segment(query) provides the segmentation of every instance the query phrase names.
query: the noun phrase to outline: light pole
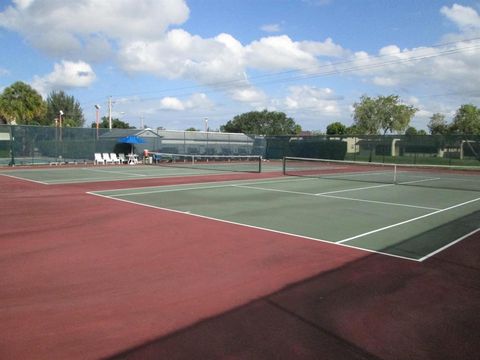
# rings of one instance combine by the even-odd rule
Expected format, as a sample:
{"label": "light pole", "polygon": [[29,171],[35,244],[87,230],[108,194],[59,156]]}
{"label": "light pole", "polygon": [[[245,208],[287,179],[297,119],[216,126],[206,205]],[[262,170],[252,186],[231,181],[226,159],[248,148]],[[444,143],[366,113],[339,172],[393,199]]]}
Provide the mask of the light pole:
{"label": "light pole", "polygon": [[64,113],[61,109],[59,112],[59,124],[60,130],[59,135],[61,141],[62,139],[62,125],[63,127],[62,121],[62,117],[64,114]]}
{"label": "light pole", "polygon": [[206,144],[205,153],[207,156],[209,151],[208,146],[208,117],[206,117],[204,118],[205,122],[205,126],[206,138]]}
{"label": "light pole", "polygon": [[99,138],[99,113],[100,107],[97,103],[95,106],[96,112],[96,135],[97,141]]}
{"label": "light pole", "polygon": [[112,127],[112,104],[116,102],[112,101],[112,97],[110,95],[108,103],[108,107],[109,113],[108,111],[109,123],[109,128],[111,131]]}

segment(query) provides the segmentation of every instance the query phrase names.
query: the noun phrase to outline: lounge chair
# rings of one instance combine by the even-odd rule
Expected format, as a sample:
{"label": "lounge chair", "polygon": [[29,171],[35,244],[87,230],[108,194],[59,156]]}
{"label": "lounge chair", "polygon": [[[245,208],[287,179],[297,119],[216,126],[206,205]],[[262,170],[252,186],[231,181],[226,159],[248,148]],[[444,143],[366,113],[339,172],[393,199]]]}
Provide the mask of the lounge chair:
{"label": "lounge chair", "polygon": [[103,158],[101,153],[95,153],[94,156],[94,163],[95,165],[99,165],[100,164],[105,165],[105,160]]}
{"label": "lounge chair", "polygon": [[110,157],[113,163],[118,164],[122,163],[120,162],[122,161],[118,158],[116,153],[110,153]]}
{"label": "lounge chair", "polygon": [[105,164],[112,164],[113,162],[114,161],[110,158],[110,154],[108,153],[103,153],[102,156],[105,162]]}
{"label": "lounge chair", "polygon": [[124,164],[128,163],[128,160],[126,158],[124,153],[120,153],[119,155],[118,153],[118,158],[122,164]]}

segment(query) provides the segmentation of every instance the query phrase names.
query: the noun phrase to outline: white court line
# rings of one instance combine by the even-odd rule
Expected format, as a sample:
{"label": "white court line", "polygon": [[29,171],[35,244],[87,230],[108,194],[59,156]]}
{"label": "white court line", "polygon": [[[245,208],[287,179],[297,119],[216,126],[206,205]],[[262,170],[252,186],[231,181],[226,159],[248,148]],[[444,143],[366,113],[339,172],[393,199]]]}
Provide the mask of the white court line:
{"label": "white court line", "polygon": [[49,185],[49,183],[44,182],[36,180],[25,178],[8,174],[2,173],[0,175],[12,178],[19,180],[22,180],[36,183],[44,185]]}
{"label": "white court line", "polygon": [[423,182],[432,181],[441,180],[441,178],[426,178],[428,179],[415,180],[403,182],[399,182],[398,184],[400,185],[411,184]]}
{"label": "white court line", "polygon": [[292,194],[310,196],[315,196],[315,194],[302,192],[286,190],[276,189],[271,189],[253,186],[249,185],[237,184],[233,184],[230,186],[234,187],[250,189],[263,191],[268,192],[276,192]]}
{"label": "white court line", "polygon": [[54,180],[50,181],[47,185],[68,184],[88,183],[89,182],[101,182],[116,181],[120,181],[137,180],[134,178],[126,178],[122,177],[114,178],[115,177],[109,178],[97,178],[89,177],[87,178],[62,179]]}
{"label": "white court line", "polygon": [[437,208],[427,207],[408,204],[388,202],[379,201],[362,199],[355,198],[325,195],[329,193],[320,193],[316,194],[301,192],[292,191],[275,189],[268,189],[259,187],[244,185],[231,185],[234,187],[246,188],[264,191],[270,191],[277,192],[286,193],[316,197],[324,197],[350,201],[359,202],[374,203],[382,205],[397,206],[430,210],[440,210]]}
{"label": "white court line", "polygon": [[[123,193],[110,195],[103,195],[109,197],[125,196],[129,196],[142,195],[158,193],[176,192],[183,191],[196,190],[209,189],[216,188],[229,187],[233,185],[227,184],[223,184],[221,185],[214,185],[201,187],[199,186],[190,187],[178,189],[163,189],[157,190],[139,191],[127,193]],[[123,191],[121,190],[110,190],[113,192]],[[99,192],[103,192],[105,191],[101,191]],[[177,186],[179,185],[174,185]]]}
{"label": "white court line", "polygon": [[434,215],[459,207],[475,202],[480,200],[480,197],[458,204],[439,210],[420,216],[404,221],[384,227],[377,229],[361,234],[348,238],[341,240],[336,243],[341,244],[349,241],[379,232],[388,229],[402,225]]}
{"label": "white court line", "polygon": [[444,246],[425,256],[417,260],[420,262],[422,262],[425,260],[438,253],[439,253],[455,244],[471,236],[479,231],[480,231],[480,228],[476,228],[478,229],[474,230],[467,234],[459,238],[452,242],[447,244]]}
{"label": "white court line", "polygon": [[337,193],[355,191],[358,190],[362,190],[375,188],[388,187],[396,185],[392,183],[389,184],[386,184],[369,186],[356,188],[348,189],[333,191],[318,193],[314,194],[318,196],[323,195],[324,195]]}
{"label": "white court line", "polygon": [[189,211],[183,211],[167,208],[146,204],[136,202],[115,197],[108,196],[93,192],[87,192],[87,194],[102,197],[107,199],[121,201],[127,203],[159,210],[171,212],[188,216],[191,216],[210,220],[244,227],[259,230],[285,235],[328,244],[350,248],[370,253],[380,254],[405,260],[418,262],[417,259],[402,256],[374,250],[368,249],[346,244],[338,244],[340,243],[325,240],[292,233],[285,232],[278,230],[230,221],[198,214],[194,214]]}
{"label": "white court line", "polygon": [[333,198],[342,200],[355,201],[362,202],[379,204],[384,205],[396,206],[414,208],[422,209],[427,210],[442,210],[438,208],[437,208],[415,205],[399,203],[370,200],[353,198],[336,196],[328,195],[317,195],[322,197]]}
{"label": "white court line", "polygon": [[[201,176],[220,176],[225,174],[223,173],[216,173],[198,174],[198,172],[194,173],[178,173],[159,175],[141,175],[144,176],[140,179],[134,178],[91,178],[93,177],[85,178],[77,178],[63,179],[53,180],[47,183],[41,183],[47,185],[66,184],[77,183],[84,183],[100,181],[100,182],[117,181],[127,181],[149,179],[181,177],[187,175],[192,177]],[[28,180],[30,179],[19,177],[19,179]]]}

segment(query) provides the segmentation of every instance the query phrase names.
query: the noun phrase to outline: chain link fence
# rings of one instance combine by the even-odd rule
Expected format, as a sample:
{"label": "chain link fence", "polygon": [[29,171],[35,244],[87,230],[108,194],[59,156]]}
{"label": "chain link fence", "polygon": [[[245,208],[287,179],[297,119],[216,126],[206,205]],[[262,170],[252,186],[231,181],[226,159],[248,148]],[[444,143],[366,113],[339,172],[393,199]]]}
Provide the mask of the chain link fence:
{"label": "chain link fence", "polygon": [[[95,153],[131,153],[142,154],[144,150],[176,154],[221,155],[260,155],[267,159],[281,159],[285,156],[392,163],[455,165],[480,165],[480,135],[429,135],[337,136],[322,135],[314,136],[264,136],[228,133],[139,129],[70,128],[9,125],[0,125],[0,165],[22,165],[64,163],[86,163],[93,162]],[[119,143],[119,138],[134,135],[141,137],[146,143],[133,145]]]}

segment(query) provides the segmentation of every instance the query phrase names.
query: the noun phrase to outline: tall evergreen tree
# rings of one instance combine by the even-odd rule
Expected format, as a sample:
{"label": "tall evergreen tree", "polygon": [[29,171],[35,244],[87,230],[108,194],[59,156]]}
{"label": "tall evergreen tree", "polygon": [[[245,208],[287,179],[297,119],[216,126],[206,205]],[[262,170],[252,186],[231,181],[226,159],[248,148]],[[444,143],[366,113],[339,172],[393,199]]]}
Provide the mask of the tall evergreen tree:
{"label": "tall evergreen tree", "polygon": [[65,127],[83,127],[85,121],[82,109],[78,101],[76,101],[74,97],[66,94],[64,91],[54,91],[49,94],[47,101],[47,120],[48,124],[55,124],[55,119],[59,117],[60,110],[64,114],[62,117],[62,125]]}

